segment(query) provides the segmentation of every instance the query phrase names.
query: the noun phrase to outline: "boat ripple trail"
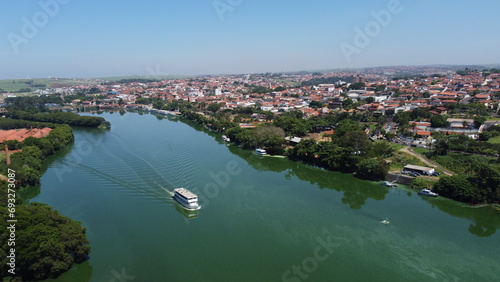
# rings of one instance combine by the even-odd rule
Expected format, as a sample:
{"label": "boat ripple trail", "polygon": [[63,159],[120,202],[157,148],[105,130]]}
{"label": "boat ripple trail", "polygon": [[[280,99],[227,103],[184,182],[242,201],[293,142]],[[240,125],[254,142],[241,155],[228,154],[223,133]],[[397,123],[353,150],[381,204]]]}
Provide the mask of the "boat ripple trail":
{"label": "boat ripple trail", "polygon": [[94,181],[107,181],[134,192],[138,192],[149,197],[164,201],[170,202],[173,188],[184,186],[188,186],[192,180],[196,171],[195,167],[196,165],[191,156],[188,149],[183,146],[175,145],[171,142],[154,145],[149,145],[147,150],[140,150],[127,144],[126,139],[116,134],[110,134],[113,138],[112,146],[102,146],[97,149],[96,155],[107,155],[107,162],[103,164],[102,157],[94,159],[90,157],[85,160],[85,164],[72,162],[69,160],[62,161],[69,165],[80,168],[95,176]]}

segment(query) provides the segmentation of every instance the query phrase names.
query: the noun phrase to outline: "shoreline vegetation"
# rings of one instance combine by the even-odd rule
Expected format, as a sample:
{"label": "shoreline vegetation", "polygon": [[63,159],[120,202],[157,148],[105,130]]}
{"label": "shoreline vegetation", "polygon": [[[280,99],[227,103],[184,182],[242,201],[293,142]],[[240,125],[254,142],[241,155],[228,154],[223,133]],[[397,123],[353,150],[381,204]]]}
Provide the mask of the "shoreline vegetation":
{"label": "shoreline vegetation", "polygon": [[[15,263],[12,268],[15,272],[8,272],[8,267],[2,267],[1,274],[8,281],[28,281],[41,280],[57,277],[68,270],[76,263],[81,263],[89,258],[90,248],[85,229],[80,222],[71,219],[62,215],[48,205],[34,202],[30,203],[23,203],[23,199],[19,195],[19,189],[27,189],[40,183],[40,179],[45,171],[44,164],[46,157],[63,149],[74,141],[74,137],[71,126],[82,126],[98,128],[109,128],[110,123],[99,117],[85,117],[74,113],[56,112],[45,112],[43,107],[39,107],[31,98],[22,98],[16,101],[29,102],[22,106],[16,105],[8,108],[7,118],[0,118],[0,129],[5,130],[24,128],[39,128],[48,127],[52,129],[49,134],[41,138],[28,137],[22,141],[12,140],[4,141],[0,146],[3,151],[5,146],[10,150],[16,150],[10,157],[10,164],[6,164],[6,158],[0,164],[0,171],[3,177],[0,181],[0,209],[3,219],[0,224],[1,230],[7,230],[7,220],[14,215],[16,240],[12,241],[8,240],[8,232],[2,232],[0,236],[1,245],[0,254],[0,263],[5,266],[13,260],[6,257],[15,249]],[[15,171],[15,182],[5,182],[9,171]],[[16,201],[12,207],[12,195]],[[12,184],[15,189],[8,189]]]}
{"label": "shoreline vegetation", "polygon": [[[203,104],[179,100],[173,101],[154,101],[158,109],[180,112],[183,117],[202,125],[218,133],[226,135],[234,144],[247,149],[264,148],[270,155],[283,155],[293,160],[297,160],[327,169],[353,174],[360,179],[378,181],[385,179],[386,174],[395,167],[401,169],[405,164],[415,164],[397,155],[398,145],[388,141],[396,136],[386,133],[383,139],[375,140],[369,138],[368,132],[374,132],[380,135],[387,117],[370,118],[365,114],[345,112],[305,118],[302,112],[298,111],[285,112],[278,116],[257,107],[246,107],[234,109],[224,109],[218,104]],[[457,174],[449,176],[445,175],[436,178],[414,177],[411,186],[417,188],[431,188],[442,196],[472,205],[500,203],[500,159],[493,154],[500,151],[500,145],[472,139],[464,135],[450,134],[435,134],[436,142],[431,150],[426,150],[423,155],[428,159]],[[310,139],[310,135],[326,129],[333,129],[333,135],[324,134],[320,140]],[[285,137],[302,137],[299,143],[291,144]],[[405,120],[408,113],[396,114],[395,119]],[[500,134],[500,128],[493,126],[490,134]],[[249,128],[240,127],[242,123],[256,125]]]}

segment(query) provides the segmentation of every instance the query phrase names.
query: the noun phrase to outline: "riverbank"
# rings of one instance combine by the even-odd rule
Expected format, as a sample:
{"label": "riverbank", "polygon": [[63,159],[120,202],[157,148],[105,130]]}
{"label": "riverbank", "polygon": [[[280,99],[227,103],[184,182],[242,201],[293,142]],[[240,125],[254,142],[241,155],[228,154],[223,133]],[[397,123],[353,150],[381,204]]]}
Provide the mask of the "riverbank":
{"label": "riverbank", "polygon": [[[15,146],[22,148],[10,156],[11,163],[1,163],[0,169],[4,174],[0,175],[1,183],[1,195],[0,208],[3,214],[9,214],[9,218],[13,220],[10,225],[18,236],[14,241],[1,240],[2,249],[5,253],[14,254],[15,258],[8,259],[11,269],[2,268],[2,277],[12,277],[14,280],[20,278],[27,281],[39,280],[57,277],[71,268],[74,263],[80,263],[88,259],[90,248],[85,232],[80,222],[61,215],[58,211],[47,205],[34,202],[28,203],[20,196],[36,188],[32,185],[38,184],[47,167],[47,157],[65,148],[73,141],[72,129],[67,125],[57,125],[47,136],[39,138],[29,137],[20,142],[16,141]],[[7,260],[3,256],[0,261],[5,265]],[[0,225],[4,231],[6,227],[3,220]],[[5,239],[3,235],[0,238]]]}
{"label": "riverbank", "polygon": [[[498,260],[499,216],[488,208],[473,208],[447,199],[422,197],[410,188],[393,189],[381,186],[379,182],[362,181],[351,175],[320,169],[287,159],[259,156],[248,150],[224,143],[218,134],[186,119],[161,119],[149,114],[140,115],[129,113],[122,115],[103,113],[102,117],[111,120],[112,131],[75,129],[75,145],[68,153],[54,161],[42,180],[41,193],[33,200],[50,204],[65,214],[82,221],[87,230],[92,249],[92,259],[65,274],[57,281],[75,281],[80,277],[88,277],[87,281],[111,281],[116,273],[142,281],[174,280],[179,281],[211,280],[218,281],[281,280],[284,272],[308,258],[320,243],[332,244],[332,252],[328,259],[318,263],[317,271],[309,274],[313,280],[322,281],[334,278],[340,281],[379,280],[428,280],[429,273],[434,273],[437,280],[467,279],[471,277],[486,281],[493,279],[498,267],[493,262]],[[195,218],[185,218],[165,191],[176,187],[186,187],[198,194],[203,207]],[[102,140],[84,155],[78,144],[86,144],[90,140]],[[377,270],[361,274],[355,271],[360,268]],[[455,260],[441,260],[444,251]],[[391,221],[389,226],[380,223],[386,216]],[[64,171],[62,183],[57,175]],[[144,253],[150,258],[144,261]]]}

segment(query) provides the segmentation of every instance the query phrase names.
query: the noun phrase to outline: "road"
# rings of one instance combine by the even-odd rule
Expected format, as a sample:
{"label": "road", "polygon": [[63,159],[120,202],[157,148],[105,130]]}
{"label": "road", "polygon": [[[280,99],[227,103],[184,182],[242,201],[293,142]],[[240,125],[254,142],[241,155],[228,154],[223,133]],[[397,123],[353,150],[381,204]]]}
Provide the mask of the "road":
{"label": "road", "polygon": [[441,170],[447,175],[454,175],[454,173],[433,162],[429,160],[423,156],[413,151],[413,149],[409,147],[406,146],[399,150],[405,152],[413,156],[414,156],[423,162],[427,165],[431,167],[437,168]]}

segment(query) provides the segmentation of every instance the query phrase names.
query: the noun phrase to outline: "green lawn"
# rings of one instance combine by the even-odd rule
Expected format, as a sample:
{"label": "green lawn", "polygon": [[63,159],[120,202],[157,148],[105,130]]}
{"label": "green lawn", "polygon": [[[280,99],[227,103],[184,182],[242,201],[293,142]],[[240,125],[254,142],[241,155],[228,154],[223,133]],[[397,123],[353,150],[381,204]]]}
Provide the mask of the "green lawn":
{"label": "green lawn", "polygon": [[[99,83],[93,79],[49,79],[42,78],[44,79],[10,79],[0,80],[0,89],[9,92],[13,92],[19,90],[23,88],[28,88],[32,91],[39,89],[51,88],[64,87],[75,85],[88,84],[94,84]],[[28,81],[33,81],[34,84],[39,84],[39,85],[43,84],[45,86],[39,87],[34,87],[26,83]]]}
{"label": "green lawn", "polygon": [[415,152],[421,155],[425,155],[425,153],[429,152],[429,150],[425,148],[415,147],[413,148],[412,148],[414,152]]}
{"label": "green lawn", "polygon": [[393,156],[388,159],[391,161],[390,167],[390,171],[397,171],[402,170],[404,166],[411,164],[411,165],[426,166],[425,163],[424,163],[417,158],[407,153],[399,151],[396,151]]}
{"label": "green lawn", "polygon": [[491,138],[487,141],[490,143],[495,144],[500,144],[500,136],[498,136],[496,137]]}

